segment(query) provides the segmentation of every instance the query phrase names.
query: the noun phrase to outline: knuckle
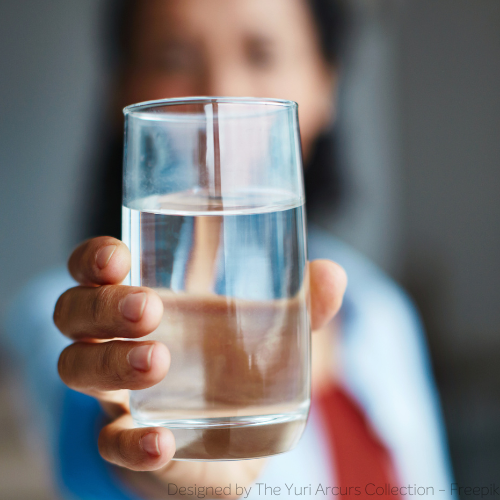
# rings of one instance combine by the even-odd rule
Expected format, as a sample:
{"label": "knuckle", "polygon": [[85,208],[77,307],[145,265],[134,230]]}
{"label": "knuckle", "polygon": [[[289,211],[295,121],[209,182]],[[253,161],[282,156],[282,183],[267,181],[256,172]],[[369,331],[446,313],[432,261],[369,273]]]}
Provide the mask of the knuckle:
{"label": "knuckle", "polygon": [[129,443],[126,437],[126,433],[122,431],[117,434],[116,439],[116,451],[119,458],[125,463],[130,462]]}
{"label": "knuckle", "polygon": [[99,323],[105,315],[106,312],[109,308],[113,298],[113,285],[104,285],[97,288],[95,292],[90,306],[91,310],[90,312],[93,324]]}
{"label": "knuckle", "polygon": [[109,378],[113,373],[116,369],[116,357],[114,351],[114,344],[111,342],[107,342],[102,345],[102,351],[101,362],[99,367],[100,375]]}
{"label": "knuckle", "polygon": [[107,342],[102,345],[103,349],[101,362],[100,367],[101,375],[107,375],[113,371],[114,359],[112,347],[111,343]]}
{"label": "knuckle", "polygon": [[120,430],[116,435],[114,443],[115,452],[120,463],[121,463],[130,468],[134,468],[141,464],[142,459],[141,455],[135,447],[134,445],[139,443],[139,440],[134,439],[136,435],[136,432],[132,430]]}
{"label": "knuckle", "polygon": [[124,383],[126,378],[124,375],[120,362],[120,352],[119,345],[115,342],[107,342],[102,345],[102,351],[101,360],[99,368],[99,373],[100,377],[114,387],[120,386]]}

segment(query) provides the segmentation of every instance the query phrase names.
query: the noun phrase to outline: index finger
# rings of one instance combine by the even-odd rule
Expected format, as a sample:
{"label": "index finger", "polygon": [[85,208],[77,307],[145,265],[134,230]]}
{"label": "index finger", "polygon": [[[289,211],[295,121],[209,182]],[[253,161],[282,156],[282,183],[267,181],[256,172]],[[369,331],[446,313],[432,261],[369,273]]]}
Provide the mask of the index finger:
{"label": "index finger", "polygon": [[113,284],[119,284],[124,280],[130,269],[130,253],[126,245],[119,240],[108,236],[94,238],[86,241],[81,244],[73,251],[68,262],[68,268],[70,273],[76,281],[83,285],[87,286]]}

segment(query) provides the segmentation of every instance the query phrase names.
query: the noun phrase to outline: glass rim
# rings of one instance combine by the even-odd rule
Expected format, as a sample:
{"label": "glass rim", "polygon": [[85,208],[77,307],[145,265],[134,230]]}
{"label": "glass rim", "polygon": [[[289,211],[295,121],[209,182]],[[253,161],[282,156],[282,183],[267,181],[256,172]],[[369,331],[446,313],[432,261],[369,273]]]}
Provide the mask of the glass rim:
{"label": "glass rim", "polygon": [[156,108],[179,105],[221,103],[225,104],[254,105],[267,105],[288,108],[298,108],[297,102],[289,100],[272,98],[238,97],[208,96],[190,96],[192,97],[170,98],[146,101],[129,105],[122,109],[125,116],[132,114],[139,114],[146,113]]}

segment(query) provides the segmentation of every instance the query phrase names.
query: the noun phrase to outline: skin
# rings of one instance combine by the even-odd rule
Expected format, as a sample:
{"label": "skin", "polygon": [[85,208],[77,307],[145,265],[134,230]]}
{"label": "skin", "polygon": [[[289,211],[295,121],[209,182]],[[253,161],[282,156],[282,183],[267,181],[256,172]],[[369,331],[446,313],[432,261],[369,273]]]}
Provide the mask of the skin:
{"label": "skin", "polygon": [[[304,156],[308,156],[313,140],[331,120],[334,112],[335,71],[322,57],[311,14],[303,0],[149,0],[139,3],[131,32],[132,48],[129,60],[122,72],[116,99],[119,106],[152,99],[198,95],[253,96],[291,99],[298,102]],[[109,237],[100,237],[82,243],[69,258],[69,270],[80,285],[65,292],[58,300],[54,314],[55,325],[74,342],[61,353],[58,370],[63,381],[71,388],[97,398],[110,417],[110,423],[102,429],[99,438],[99,450],[104,459],[121,467],[120,472],[131,487],[147,498],[167,498],[166,484],[225,486],[231,483],[249,486],[257,477],[265,461],[255,460],[224,462],[186,462],[170,461],[175,452],[175,439],[167,428],[133,428],[128,403],[128,389],[148,388],[168,376],[170,355],[166,345],[156,342],[134,342],[115,339],[138,339],[154,331],[161,320],[164,304],[152,289],[121,286],[130,268],[130,254],[124,243]],[[326,353],[331,351],[329,331],[326,327],[340,308],[347,281],[345,271],[335,263],[322,260],[309,263],[312,329],[318,331],[313,342],[313,383],[319,387],[331,374],[332,359]]]}
{"label": "skin", "polygon": [[[115,337],[137,339],[155,330],[162,317],[163,303],[155,292],[145,287],[132,287],[120,285],[130,269],[130,254],[125,244],[111,237],[98,237],[83,243],[73,253],[69,261],[70,274],[81,284],[65,292],[58,300],[54,314],[54,321],[59,330],[75,342],[61,353],[58,368],[61,379],[71,388],[97,398],[111,418],[111,423],[103,428],[99,437],[99,451],[105,460],[133,471],[156,471],[151,474],[126,474],[127,479],[144,495],[166,495],[165,485],[169,482],[188,486],[195,483],[199,485],[226,486],[232,483],[247,485],[255,480],[263,464],[263,460],[254,460],[227,462],[186,462],[170,461],[175,452],[175,442],[171,432],[163,427],[133,429],[129,410],[127,389],[142,389],[152,386],[168,375],[170,356],[166,346],[158,342],[133,342],[115,339]],[[319,330],[327,324],[340,308],[347,281],[345,273],[341,267],[331,261],[319,260],[309,263],[312,329]],[[131,351],[147,346],[135,356]],[[127,298],[133,296],[133,301],[127,304]],[[111,256],[103,259],[102,254],[108,255],[112,251]]]}
{"label": "skin", "polygon": [[298,102],[303,151],[306,157],[315,138],[334,118],[336,82],[336,71],[323,57],[311,12],[304,0],[244,0],[236,2],[225,0],[149,0],[140,4],[132,29],[132,51],[120,83],[119,104],[124,105],[151,99],[200,95],[225,96],[247,96],[289,99]]}

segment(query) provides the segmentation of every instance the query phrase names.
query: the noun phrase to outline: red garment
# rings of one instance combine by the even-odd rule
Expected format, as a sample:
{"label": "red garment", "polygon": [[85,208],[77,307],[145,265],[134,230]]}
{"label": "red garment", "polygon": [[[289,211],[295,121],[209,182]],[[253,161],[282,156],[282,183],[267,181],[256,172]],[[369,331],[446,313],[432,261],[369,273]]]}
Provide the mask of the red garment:
{"label": "red garment", "polygon": [[331,498],[338,499],[344,497],[359,499],[396,500],[399,496],[399,483],[390,453],[378,437],[360,407],[346,391],[339,386],[333,384],[314,398],[315,403],[318,408],[326,432],[333,464],[334,464],[337,490],[328,492]]}

